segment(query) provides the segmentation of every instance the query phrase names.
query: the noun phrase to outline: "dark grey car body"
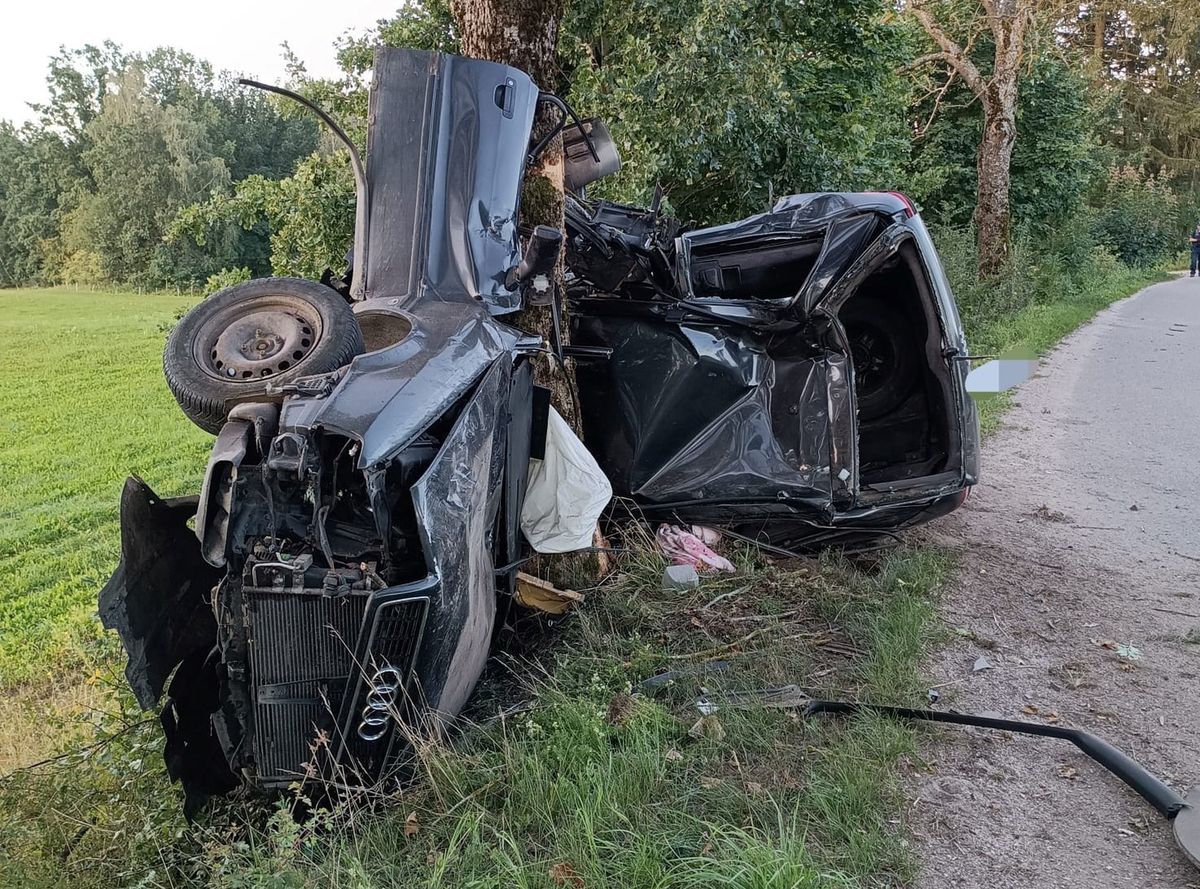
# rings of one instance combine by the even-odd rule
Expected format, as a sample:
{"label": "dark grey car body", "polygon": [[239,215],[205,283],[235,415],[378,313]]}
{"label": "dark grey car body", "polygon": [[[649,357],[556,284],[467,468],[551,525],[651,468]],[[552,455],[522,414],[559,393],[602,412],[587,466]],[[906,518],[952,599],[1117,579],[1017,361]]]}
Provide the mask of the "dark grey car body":
{"label": "dark grey car body", "polygon": [[[218,436],[199,497],[164,502],[137,478],[128,481],[122,500],[122,562],[99,599],[103,622],[118,630],[131,657],[126,675],[144,708],[162,701],[167,763],[188,793],[189,809],[242,781],[269,788],[336,774],[338,782],[369,783],[395,767],[414,722],[446,719],[460,712],[485,665],[497,619],[512,599],[516,567],[527,551],[518,528],[529,462],[541,438],[531,358],[551,346],[503,322],[524,297],[506,283],[520,256],[518,201],[539,91],[524,73],[501,65],[432,53],[384,49],[377,54],[368,137],[368,201],[360,198],[354,311],[368,350],[332,373],[301,379],[281,392],[281,402],[237,406]],[[719,524],[765,541],[791,546],[889,530],[947,511],[959,503],[977,474],[977,420],[964,386],[966,346],[951,295],[928,235],[907,201],[889,194],[822,194],[785,197],[768,213],[726,226],[688,231],[650,211],[573,199],[567,218],[567,291],[586,439],[617,491],[652,516]],[[856,390],[854,347],[840,318],[854,300],[885,301],[892,282],[904,307],[907,389],[863,420]]]}

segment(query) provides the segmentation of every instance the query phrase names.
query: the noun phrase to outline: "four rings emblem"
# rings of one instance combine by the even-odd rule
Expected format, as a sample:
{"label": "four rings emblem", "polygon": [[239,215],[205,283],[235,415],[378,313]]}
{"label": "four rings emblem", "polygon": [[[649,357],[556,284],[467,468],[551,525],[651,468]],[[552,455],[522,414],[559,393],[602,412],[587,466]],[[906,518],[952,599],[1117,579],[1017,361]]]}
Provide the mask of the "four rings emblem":
{"label": "four rings emblem", "polygon": [[366,699],[361,711],[361,716],[357,731],[360,738],[367,741],[377,741],[384,737],[390,727],[398,700],[404,689],[404,677],[399,669],[388,664],[377,670],[369,681]]}

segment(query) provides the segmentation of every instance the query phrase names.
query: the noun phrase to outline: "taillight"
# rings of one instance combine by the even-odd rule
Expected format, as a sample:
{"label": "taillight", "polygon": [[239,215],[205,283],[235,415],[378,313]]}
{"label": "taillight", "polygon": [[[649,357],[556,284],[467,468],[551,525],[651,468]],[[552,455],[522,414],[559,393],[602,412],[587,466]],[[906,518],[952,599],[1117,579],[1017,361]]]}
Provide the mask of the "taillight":
{"label": "taillight", "polygon": [[916,216],[916,210],[910,199],[904,194],[898,191],[889,191],[887,193],[899,199],[904,205],[906,216],[908,218],[912,218]]}

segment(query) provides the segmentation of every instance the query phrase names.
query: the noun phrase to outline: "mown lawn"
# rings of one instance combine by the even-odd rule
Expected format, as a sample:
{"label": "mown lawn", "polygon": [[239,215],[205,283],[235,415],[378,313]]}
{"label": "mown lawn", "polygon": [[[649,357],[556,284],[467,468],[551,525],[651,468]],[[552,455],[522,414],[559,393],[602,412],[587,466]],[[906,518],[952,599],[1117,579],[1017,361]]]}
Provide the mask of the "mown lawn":
{"label": "mown lawn", "polygon": [[166,328],[191,301],[187,296],[53,290],[0,291],[0,690],[20,684],[62,683],[90,659],[99,633],[94,618],[97,590],[114,567],[120,550],[117,523],[118,496],[125,476],[138,473],[165,496],[193,489],[202,473],[209,437],[183,418],[162,380],[160,361]]}

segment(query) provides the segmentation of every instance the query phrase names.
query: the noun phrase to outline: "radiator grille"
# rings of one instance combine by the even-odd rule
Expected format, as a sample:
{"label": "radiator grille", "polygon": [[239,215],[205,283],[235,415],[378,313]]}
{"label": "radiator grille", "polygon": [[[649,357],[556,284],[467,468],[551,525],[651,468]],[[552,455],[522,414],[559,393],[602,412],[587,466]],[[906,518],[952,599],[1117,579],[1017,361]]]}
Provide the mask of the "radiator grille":
{"label": "radiator grille", "polygon": [[254,745],[259,777],[264,783],[287,783],[302,775],[313,758],[311,747],[319,731],[333,737],[336,714],[354,664],[354,656],[368,597],[352,595],[334,598],[308,594],[246,590],[250,616],[249,663],[255,691],[255,718]]}
{"label": "radiator grille", "polygon": [[409,600],[381,604],[377,613],[375,630],[370,658],[375,662],[403,666],[411,664],[415,651],[415,647],[420,635],[425,614],[425,600]]}
{"label": "radiator grille", "polygon": [[[406,677],[410,674],[423,629],[428,601],[425,596],[381,602],[374,614],[374,628],[367,657],[364,662],[366,678],[383,666],[399,667]],[[405,722],[411,714],[411,702],[407,696],[410,690],[406,687],[396,695],[390,713],[393,722],[380,737],[364,738],[358,731],[369,689],[366,681],[360,681],[351,686],[357,689],[343,732],[344,742],[342,761],[353,773],[371,776],[379,774],[388,764],[388,759],[394,745],[395,717]]]}
{"label": "radiator grille", "polygon": [[[391,742],[367,745],[356,735],[343,738],[336,728],[337,715],[345,711],[347,688],[360,698],[364,684],[362,674],[387,663],[409,676],[422,631],[428,598],[390,598],[386,590],[375,594],[377,607],[369,607],[371,595],[350,595],[331,598],[316,594],[246,588],[246,599],[249,612],[249,664],[254,692],[255,724],[253,742],[259,780],[267,785],[286,785],[306,773],[310,767],[326,774],[329,764],[322,753],[314,760],[313,747],[317,734],[323,732],[336,747],[347,741],[356,766],[377,773]],[[366,650],[358,651],[360,635],[369,640]],[[362,634],[364,619],[375,624]],[[362,702],[349,703],[351,715]]]}

